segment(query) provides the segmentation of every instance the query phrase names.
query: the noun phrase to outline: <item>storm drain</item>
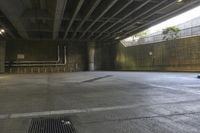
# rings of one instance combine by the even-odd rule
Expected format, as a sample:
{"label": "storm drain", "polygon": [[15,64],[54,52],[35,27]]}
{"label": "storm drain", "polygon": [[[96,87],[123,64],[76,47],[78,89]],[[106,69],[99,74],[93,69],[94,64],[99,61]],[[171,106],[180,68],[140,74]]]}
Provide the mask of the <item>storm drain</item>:
{"label": "storm drain", "polygon": [[75,133],[75,128],[74,130],[72,123],[68,120],[70,119],[64,118],[35,118],[31,120],[31,123],[29,128],[28,133]]}

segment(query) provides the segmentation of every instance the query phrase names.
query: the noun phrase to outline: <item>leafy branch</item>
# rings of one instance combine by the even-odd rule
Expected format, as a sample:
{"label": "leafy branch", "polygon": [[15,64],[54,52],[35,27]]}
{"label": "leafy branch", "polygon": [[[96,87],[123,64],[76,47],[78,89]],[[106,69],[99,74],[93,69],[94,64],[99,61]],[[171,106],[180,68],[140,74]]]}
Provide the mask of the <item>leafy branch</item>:
{"label": "leafy branch", "polygon": [[163,36],[163,40],[173,40],[178,38],[179,37],[178,34],[180,31],[180,29],[175,26],[171,26],[173,27],[167,27],[165,30],[164,28],[162,32]]}

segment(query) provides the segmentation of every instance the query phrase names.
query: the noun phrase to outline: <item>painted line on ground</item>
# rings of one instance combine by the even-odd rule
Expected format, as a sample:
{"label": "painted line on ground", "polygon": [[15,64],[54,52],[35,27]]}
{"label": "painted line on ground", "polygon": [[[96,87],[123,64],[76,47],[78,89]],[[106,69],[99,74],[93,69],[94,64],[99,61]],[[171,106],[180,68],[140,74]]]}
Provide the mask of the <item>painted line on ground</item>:
{"label": "painted line on ground", "polygon": [[6,119],[10,116],[9,115],[5,115],[7,114],[3,115],[0,115],[0,119]]}
{"label": "painted line on ground", "polygon": [[200,94],[200,91],[197,91],[190,88],[191,89],[183,89],[182,90],[183,86],[178,86],[178,88],[167,86],[158,85],[154,84],[150,84],[150,86],[159,88],[163,88],[177,91],[181,91],[186,93],[199,94]]}
{"label": "painted line on ground", "polygon": [[35,112],[21,113],[5,114],[0,114],[0,119],[6,119],[19,118],[34,117],[41,116],[58,115],[76,114],[79,113],[88,113],[95,112],[108,111],[122,109],[128,109],[133,108],[139,106],[141,106],[141,104],[133,104],[135,105],[130,105],[118,106],[104,107],[100,107],[84,109],[80,109],[64,110],[48,111],[39,112]]}
{"label": "painted line on ground", "polygon": [[79,109],[63,110],[48,111],[36,112],[19,113],[5,114],[0,114],[0,119],[8,119],[21,118],[25,118],[40,117],[45,116],[62,115],[66,115],[82,113],[87,113],[98,112],[109,111],[125,109],[131,109],[141,106],[152,106],[162,104],[173,104],[179,102],[185,102],[183,101],[175,101],[177,102],[172,102],[162,103],[152,104],[150,105],[145,103],[143,104],[126,105],[118,106],[103,107],[99,107],[83,109]]}
{"label": "painted line on ground", "polygon": [[[104,107],[98,107],[82,109],[78,109],[62,110],[57,110],[37,112],[18,113],[4,114],[0,114],[0,119],[4,119],[21,118],[38,117],[43,116],[60,115],[67,115],[71,114],[86,113],[99,112],[108,111],[124,109],[130,109],[141,106],[152,106],[162,104],[172,104],[175,102],[170,102],[166,103],[162,103],[152,104],[150,105],[145,103],[143,104],[139,103],[141,104],[125,105],[116,106]],[[152,84],[151,85],[151,86],[160,88],[164,88],[168,89],[177,90],[177,88],[163,86]],[[186,101],[182,101],[180,102],[184,102]],[[184,92],[189,92],[187,91],[186,91]],[[177,102],[176,100],[175,104]]]}

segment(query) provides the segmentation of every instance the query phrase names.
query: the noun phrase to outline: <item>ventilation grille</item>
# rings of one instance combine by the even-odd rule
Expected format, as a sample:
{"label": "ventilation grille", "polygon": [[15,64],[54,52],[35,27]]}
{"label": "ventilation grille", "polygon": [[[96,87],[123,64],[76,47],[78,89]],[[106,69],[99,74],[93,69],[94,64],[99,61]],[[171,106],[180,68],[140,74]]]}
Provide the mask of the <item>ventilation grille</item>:
{"label": "ventilation grille", "polygon": [[69,120],[68,118],[35,118],[31,120],[31,123],[29,128],[28,133],[75,133],[75,129],[74,129],[72,124]]}

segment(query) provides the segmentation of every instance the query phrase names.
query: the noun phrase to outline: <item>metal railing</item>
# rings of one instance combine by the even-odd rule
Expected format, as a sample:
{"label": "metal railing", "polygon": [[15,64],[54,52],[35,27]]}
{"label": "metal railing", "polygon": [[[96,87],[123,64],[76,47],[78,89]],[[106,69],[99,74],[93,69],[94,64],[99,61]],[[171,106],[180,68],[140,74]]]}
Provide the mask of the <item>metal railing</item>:
{"label": "metal railing", "polygon": [[[167,40],[163,39],[164,35],[162,34],[157,34],[159,35],[148,36],[140,38],[136,41],[123,41],[122,39],[121,43],[122,42],[124,46],[128,47],[129,46],[134,46],[136,45],[147,44],[161,42],[165,41]],[[198,26],[192,27],[184,29],[181,29],[177,35],[177,38],[183,38],[195,36],[200,36],[200,25]],[[171,39],[169,38],[169,40],[173,40]]]}

